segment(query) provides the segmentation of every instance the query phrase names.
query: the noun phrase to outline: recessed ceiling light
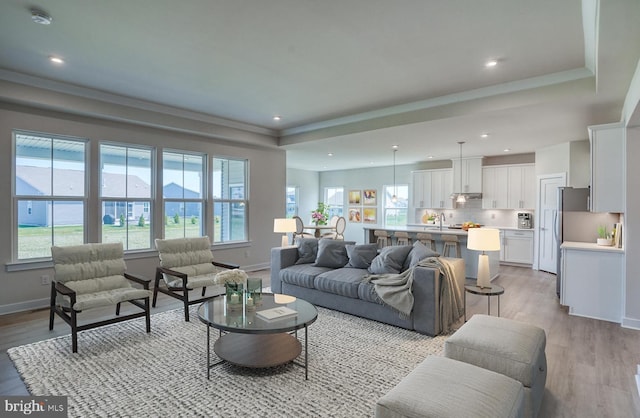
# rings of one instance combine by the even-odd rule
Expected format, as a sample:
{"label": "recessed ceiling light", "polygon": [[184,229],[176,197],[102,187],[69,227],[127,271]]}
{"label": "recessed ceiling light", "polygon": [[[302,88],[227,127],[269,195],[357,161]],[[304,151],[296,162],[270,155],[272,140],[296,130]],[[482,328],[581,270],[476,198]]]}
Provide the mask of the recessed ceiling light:
{"label": "recessed ceiling light", "polygon": [[429,159],[433,159],[434,158],[433,155],[430,155],[426,157]]}
{"label": "recessed ceiling light", "polygon": [[279,121],[281,120],[281,116],[277,115],[275,115],[274,117],[273,115],[273,120],[275,121]]}
{"label": "recessed ceiling light", "polygon": [[512,150],[510,148],[506,148],[502,151],[506,152],[510,152]]}
{"label": "recessed ceiling light", "polygon": [[327,154],[329,157],[332,157],[334,154],[330,152]]}
{"label": "recessed ceiling light", "polygon": [[49,15],[45,12],[36,8],[31,8],[33,9],[30,9],[32,21],[38,24],[47,25],[51,24],[52,20],[51,16]]}
{"label": "recessed ceiling light", "polygon": [[493,59],[491,60],[490,60],[485,63],[485,67],[489,68],[496,67],[498,63],[498,60]]}
{"label": "recessed ceiling light", "polygon": [[485,139],[489,137],[489,134],[487,133],[482,133],[480,136],[480,138]]}
{"label": "recessed ceiling light", "polygon": [[52,63],[59,64],[63,64],[64,62],[64,60],[62,58],[54,56],[50,56],[49,59]]}

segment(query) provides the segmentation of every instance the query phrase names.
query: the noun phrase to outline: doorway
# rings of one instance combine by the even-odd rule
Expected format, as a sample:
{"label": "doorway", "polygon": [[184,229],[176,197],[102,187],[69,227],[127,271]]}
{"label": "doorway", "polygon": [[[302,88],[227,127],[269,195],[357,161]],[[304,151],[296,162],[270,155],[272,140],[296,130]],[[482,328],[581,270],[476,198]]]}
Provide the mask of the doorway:
{"label": "doorway", "polygon": [[537,246],[536,264],[538,270],[546,271],[550,273],[557,274],[557,268],[558,246],[561,244],[556,241],[555,233],[557,214],[557,207],[558,187],[562,187],[566,186],[566,173],[560,173],[558,174],[550,174],[538,176],[538,192],[537,227],[535,230]]}

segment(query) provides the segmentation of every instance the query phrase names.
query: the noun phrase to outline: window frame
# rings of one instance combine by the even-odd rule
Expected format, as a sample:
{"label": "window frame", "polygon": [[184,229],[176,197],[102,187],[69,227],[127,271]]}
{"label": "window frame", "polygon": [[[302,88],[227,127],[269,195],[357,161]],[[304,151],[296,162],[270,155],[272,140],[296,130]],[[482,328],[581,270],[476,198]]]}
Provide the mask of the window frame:
{"label": "window frame", "polygon": [[[299,186],[286,186],[285,193],[285,217],[290,218],[298,215],[299,203],[298,205],[299,197]],[[288,199],[290,195],[290,192],[293,192],[293,203],[289,203]],[[290,205],[292,205],[293,210],[291,213],[289,210]]]}
{"label": "window frame", "polygon": [[[328,214],[330,219],[334,216],[342,217],[344,213],[344,186],[325,186],[323,194],[323,202],[329,206]],[[334,203],[329,201],[329,190],[335,190],[334,194],[337,194],[339,189],[341,192],[342,198],[339,204]]]}
{"label": "window frame", "polygon": [[[163,221],[162,226],[162,235],[166,240],[166,226],[165,222],[170,215],[166,213],[166,203],[181,203],[181,209],[184,211],[188,203],[200,203],[199,236],[201,237],[207,235],[207,218],[206,214],[207,210],[208,170],[208,163],[209,159],[207,154],[203,153],[193,152],[167,148],[162,150],[162,181],[160,182],[162,185],[161,212]],[[202,165],[200,190],[201,198],[185,198],[184,193],[185,187],[183,182],[183,198],[166,198],[164,194],[165,162],[165,153],[182,155],[183,159],[183,166],[182,171],[184,180],[184,159],[186,156],[199,157],[202,159]],[[183,237],[187,237],[186,232],[186,215],[184,219]]]}
{"label": "window frame", "polygon": [[[50,249],[48,255],[43,256],[20,258],[20,224],[20,202],[25,201],[30,215],[32,215],[34,202],[51,203],[51,230],[50,241],[52,246],[60,243],[56,242],[54,216],[56,203],[65,202],[80,202],[82,206],[81,215],[82,241],[76,244],[87,243],[88,229],[89,177],[89,166],[90,148],[88,138],[18,129],[13,129],[12,134],[11,195],[13,212],[12,216],[11,259],[12,263],[30,263],[51,260]],[[51,189],[48,194],[18,194],[17,186],[18,170],[18,158],[17,149],[19,136],[37,137],[51,140],[50,168],[51,172]],[[55,161],[54,148],[53,144],[56,140],[82,143],[83,167],[83,195],[55,195],[54,179]]]}
{"label": "window frame", "polygon": [[[211,159],[211,168],[210,172],[211,188],[212,232],[211,239],[213,246],[219,246],[249,242],[249,210],[250,198],[249,177],[250,164],[249,159],[245,158],[215,155]],[[222,197],[217,197],[215,192],[217,185],[214,178],[216,171],[216,160],[220,160],[228,164],[232,161],[237,162],[242,162],[244,170],[242,187],[244,191],[244,199],[232,198],[232,190],[234,187],[229,183],[227,193],[230,196],[226,198]],[[243,208],[244,217],[243,239],[224,239],[221,231],[220,236],[220,240],[216,240],[216,204],[229,205],[229,209],[233,211],[233,205],[238,205]],[[221,228],[226,220],[222,219],[220,220]],[[224,186],[222,182],[219,186],[222,191]]]}
{"label": "window frame", "polygon": [[[124,253],[144,252],[154,249],[155,228],[154,215],[156,207],[155,190],[156,168],[157,153],[155,147],[138,144],[124,143],[109,141],[100,141],[98,144],[98,175],[99,181],[98,194],[98,204],[100,215],[98,232],[100,242],[117,242],[115,241],[104,241],[103,218],[104,202],[113,202],[114,206],[124,202],[124,208],[128,212],[130,204],[141,203],[143,210],[148,202],[149,212],[143,212],[148,214],[149,234],[149,247],[129,249],[129,230],[130,220],[127,218],[127,228],[125,240],[123,243]],[[129,197],[128,194],[124,197],[104,197],[102,188],[103,182],[103,159],[102,146],[125,148],[127,152],[127,161],[128,159],[128,150],[149,151],[150,173],[149,198],[141,198]],[[126,166],[128,177],[128,162]],[[128,184],[127,179],[124,184]]]}
{"label": "window frame", "polygon": [[[394,226],[406,226],[408,222],[409,208],[408,200],[409,200],[409,184],[396,184],[394,185],[383,185],[382,219],[385,225]],[[405,223],[387,223],[388,215],[387,216],[388,211],[397,211],[404,212],[405,216],[404,215]],[[406,189],[406,206],[399,206],[391,201],[391,196],[397,192],[398,197],[401,194],[397,191],[401,188]],[[395,215],[396,220],[401,216]]]}

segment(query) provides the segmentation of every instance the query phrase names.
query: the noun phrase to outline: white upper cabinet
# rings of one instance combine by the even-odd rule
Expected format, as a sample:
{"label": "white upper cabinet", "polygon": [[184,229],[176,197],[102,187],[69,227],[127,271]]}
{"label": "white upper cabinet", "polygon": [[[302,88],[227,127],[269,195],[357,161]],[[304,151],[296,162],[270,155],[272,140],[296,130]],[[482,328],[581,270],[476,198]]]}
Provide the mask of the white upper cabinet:
{"label": "white upper cabinet", "polygon": [[625,202],[625,186],[624,182],[626,165],[625,160],[625,130],[622,123],[588,126],[590,139],[591,153],[591,212],[613,212],[620,213],[624,212]]}
{"label": "white upper cabinet", "polygon": [[482,205],[483,209],[502,209],[507,208],[508,202],[508,182],[507,178],[508,174],[508,168],[503,166],[488,166],[483,168]]}
{"label": "white upper cabinet", "polygon": [[431,208],[453,208],[453,203],[451,197],[453,190],[452,182],[453,178],[452,170],[448,169],[442,170],[431,170]]}
{"label": "white upper cabinet", "polygon": [[452,201],[450,196],[453,192],[452,187],[452,173],[450,169],[444,169],[440,170],[432,170],[416,171],[412,173],[412,186],[411,207],[418,208],[452,208]]}
{"label": "white upper cabinet", "polygon": [[536,184],[535,177],[535,165],[518,165],[508,167],[508,208],[513,209],[535,209],[535,188]]}
{"label": "white upper cabinet", "polygon": [[[482,157],[472,157],[474,158],[452,159],[453,165],[453,191],[456,193],[460,192],[467,193],[482,193]],[[462,190],[459,190],[461,186],[461,177],[462,175]]]}
{"label": "white upper cabinet", "polygon": [[519,165],[487,166],[483,168],[483,209],[535,209],[535,168],[534,164],[522,164]]}

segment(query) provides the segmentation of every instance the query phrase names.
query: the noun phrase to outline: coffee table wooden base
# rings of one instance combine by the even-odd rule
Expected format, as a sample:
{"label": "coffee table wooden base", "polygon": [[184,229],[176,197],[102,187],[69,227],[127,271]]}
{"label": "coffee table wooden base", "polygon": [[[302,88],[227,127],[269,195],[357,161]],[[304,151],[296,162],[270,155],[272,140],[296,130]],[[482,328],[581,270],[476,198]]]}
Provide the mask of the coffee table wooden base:
{"label": "coffee table wooden base", "polygon": [[299,340],[293,336],[287,333],[273,334],[248,334],[228,333],[220,337],[214,344],[214,351],[219,358],[235,365],[253,368],[265,368],[278,366],[292,361],[298,357],[302,351],[302,346]]}

